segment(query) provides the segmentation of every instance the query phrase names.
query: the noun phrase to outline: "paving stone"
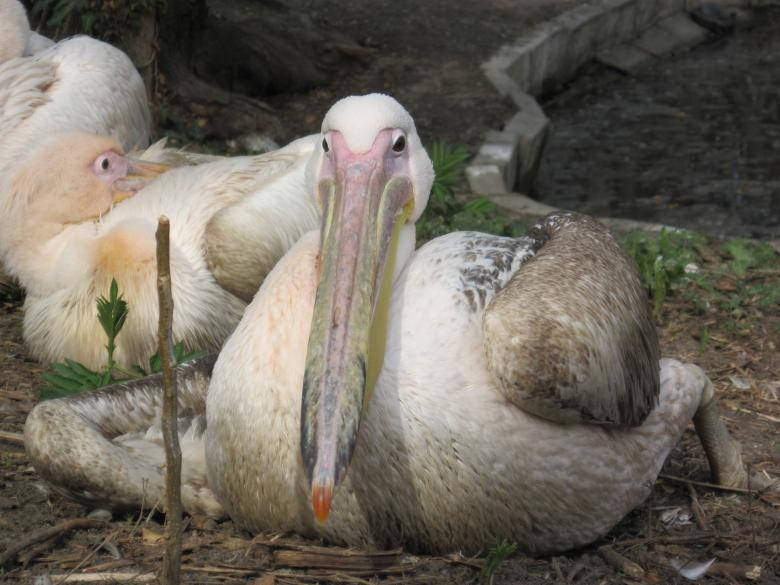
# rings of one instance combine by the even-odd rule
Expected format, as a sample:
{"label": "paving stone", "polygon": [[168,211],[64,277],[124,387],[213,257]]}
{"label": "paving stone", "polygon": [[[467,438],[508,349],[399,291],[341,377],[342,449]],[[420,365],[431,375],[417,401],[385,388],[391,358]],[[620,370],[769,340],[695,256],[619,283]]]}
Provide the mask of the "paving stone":
{"label": "paving stone", "polygon": [[668,30],[659,26],[654,26],[641,35],[633,44],[643,50],[656,56],[660,56],[670,52],[684,44],[683,41]]}
{"label": "paving stone", "polygon": [[566,56],[568,40],[568,33],[559,23],[549,22],[537,28],[536,37],[530,47],[530,65],[529,86],[523,89],[533,95],[537,95],[556,86],[561,81],[561,74]]}
{"label": "paving stone", "polygon": [[628,43],[624,43],[601,51],[597,54],[597,60],[601,63],[619,70],[625,73],[632,73],[653,61],[655,57],[651,54],[636,46]]}
{"label": "paving stone", "polygon": [[611,13],[615,19],[613,34],[611,41],[615,43],[624,42],[634,38],[636,30],[636,5],[642,0],[597,0],[594,4],[602,9]]}
{"label": "paving stone", "polygon": [[549,120],[540,109],[537,111],[530,108],[520,111],[508,121],[503,131],[518,136],[517,170],[516,179],[508,186],[515,187],[522,192],[529,192],[534,180],[540,162],[549,128]]}
{"label": "paving stone", "polygon": [[520,45],[516,46],[513,55],[514,58],[506,69],[506,74],[524,91],[528,91],[531,84],[532,75],[531,70],[531,41],[529,40],[529,45],[522,41]]}
{"label": "paving stone", "polygon": [[659,0],[642,0],[636,4],[636,10],[634,11],[635,21],[635,33],[640,34],[648,29],[660,19],[659,12]]}
{"label": "paving stone", "polygon": [[678,38],[682,44],[689,45],[694,45],[702,42],[708,38],[709,32],[704,28],[695,23],[687,14],[680,12],[659,22],[658,26],[666,30]]}
{"label": "paving stone", "polygon": [[658,0],[657,14],[660,19],[686,10],[686,0]]}
{"label": "paving stone", "polygon": [[486,140],[480,148],[472,164],[479,166],[484,165],[496,165],[500,169],[503,179],[503,192],[511,189],[516,177],[518,165],[518,144],[522,137],[516,133],[505,131],[489,131],[486,136]]}
{"label": "paving stone", "polygon": [[466,175],[472,192],[476,194],[481,195],[500,193],[506,193],[507,189],[504,180],[503,172],[499,165],[493,164],[473,164],[466,167]]}
{"label": "paving stone", "polygon": [[502,46],[494,56],[482,65],[483,70],[488,78],[494,85],[502,96],[511,95],[517,88],[517,83],[508,73],[508,69],[517,58],[518,54],[522,52],[517,46]]}
{"label": "paving stone", "polygon": [[598,7],[587,4],[581,4],[580,6],[561,15],[554,20],[568,30],[569,37],[566,52],[563,63],[564,69],[561,74],[568,78],[584,63],[593,57],[599,44],[600,34],[600,27],[603,23],[602,12]]}

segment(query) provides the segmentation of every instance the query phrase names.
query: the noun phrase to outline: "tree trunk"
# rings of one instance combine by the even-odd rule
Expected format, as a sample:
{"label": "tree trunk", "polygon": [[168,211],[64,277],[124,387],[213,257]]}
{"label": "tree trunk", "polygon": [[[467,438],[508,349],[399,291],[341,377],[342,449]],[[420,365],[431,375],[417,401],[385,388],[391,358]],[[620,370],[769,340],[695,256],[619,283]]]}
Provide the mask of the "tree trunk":
{"label": "tree trunk", "polygon": [[[128,54],[141,72],[152,103],[166,105],[166,112],[174,117],[176,126],[189,126],[194,116],[198,118],[199,134],[223,139],[255,131],[277,137],[283,134],[279,120],[262,100],[265,95],[306,90],[324,83],[348,60],[367,60],[372,51],[358,45],[345,35],[314,22],[302,8],[293,6],[295,0],[144,0],[117,0],[109,2],[86,0],[81,11],[72,13],[68,21],[57,25],[60,37],[86,32],[118,46]],[[88,21],[93,23],[90,32],[82,29]],[[144,12],[142,8],[146,3],[150,7]]]}

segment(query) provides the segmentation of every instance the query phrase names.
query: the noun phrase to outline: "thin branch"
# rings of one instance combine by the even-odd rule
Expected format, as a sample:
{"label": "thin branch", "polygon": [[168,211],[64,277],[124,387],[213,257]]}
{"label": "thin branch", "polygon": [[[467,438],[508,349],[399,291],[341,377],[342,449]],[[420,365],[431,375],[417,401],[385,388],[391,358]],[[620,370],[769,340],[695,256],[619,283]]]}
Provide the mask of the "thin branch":
{"label": "thin branch", "polygon": [[156,581],[156,576],[152,573],[121,573],[108,572],[104,573],[84,573],[68,575],[66,574],[60,575],[54,574],[49,576],[52,580],[67,577],[67,583],[122,583],[126,582],[131,583],[147,583]]}
{"label": "thin branch", "polygon": [[658,478],[670,481],[681,483],[728,492],[747,494],[751,494],[756,493],[756,490],[752,490],[744,488],[732,487],[705,482],[697,481],[666,474],[659,474]]}
{"label": "thin branch", "polygon": [[166,545],[162,569],[162,583],[166,585],[178,585],[180,581],[182,525],[181,482],[181,452],[178,439],[176,382],[173,371],[173,349],[172,334],[173,302],[171,288],[170,259],[170,244],[169,240],[170,226],[168,217],[160,216],[156,235],[157,253],[157,283],[159,302],[159,321],[158,340],[162,369],[162,378],[164,394],[162,421],[162,428],[166,457],[166,512],[165,527]]}
{"label": "thin branch", "polygon": [[4,566],[7,562],[15,558],[18,553],[33,545],[50,539],[75,529],[92,528],[100,528],[106,525],[105,521],[93,518],[75,518],[60,523],[50,527],[46,527],[35,532],[15,544],[13,544],[4,552],[0,556],[0,567]]}
{"label": "thin branch", "polygon": [[24,446],[24,439],[23,434],[3,431],[0,431],[0,440]]}

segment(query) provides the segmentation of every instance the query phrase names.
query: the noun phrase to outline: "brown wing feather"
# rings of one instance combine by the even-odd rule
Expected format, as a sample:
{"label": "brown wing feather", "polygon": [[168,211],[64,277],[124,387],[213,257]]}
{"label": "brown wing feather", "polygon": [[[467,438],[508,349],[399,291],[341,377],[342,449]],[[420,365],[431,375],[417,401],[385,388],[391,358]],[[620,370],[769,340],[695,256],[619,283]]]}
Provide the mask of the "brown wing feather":
{"label": "brown wing feather", "polygon": [[537,249],[536,256],[522,266],[488,306],[483,323],[484,343],[489,367],[509,400],[521,408],[544,418],[563,423],[589,422],[625,426],[639,425],[658,401],[660,351],[645,289],[632,259],[606,229],[591,217],[565,213],[549,215],[532,230]]}

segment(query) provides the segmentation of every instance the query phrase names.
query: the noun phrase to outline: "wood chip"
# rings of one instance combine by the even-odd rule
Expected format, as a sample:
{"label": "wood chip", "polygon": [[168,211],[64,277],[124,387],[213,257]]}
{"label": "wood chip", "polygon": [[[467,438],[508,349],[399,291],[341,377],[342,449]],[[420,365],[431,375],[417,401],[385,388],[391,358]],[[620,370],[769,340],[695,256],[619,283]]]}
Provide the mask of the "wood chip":
{"label": "wood chip", "polygon": [[599,547],[598,552],[605,562],[614,568],[634,579],[642,579],[645,574],[644,569],[636,563],[625,557],[616,551],[611,547],[606,545]]}

